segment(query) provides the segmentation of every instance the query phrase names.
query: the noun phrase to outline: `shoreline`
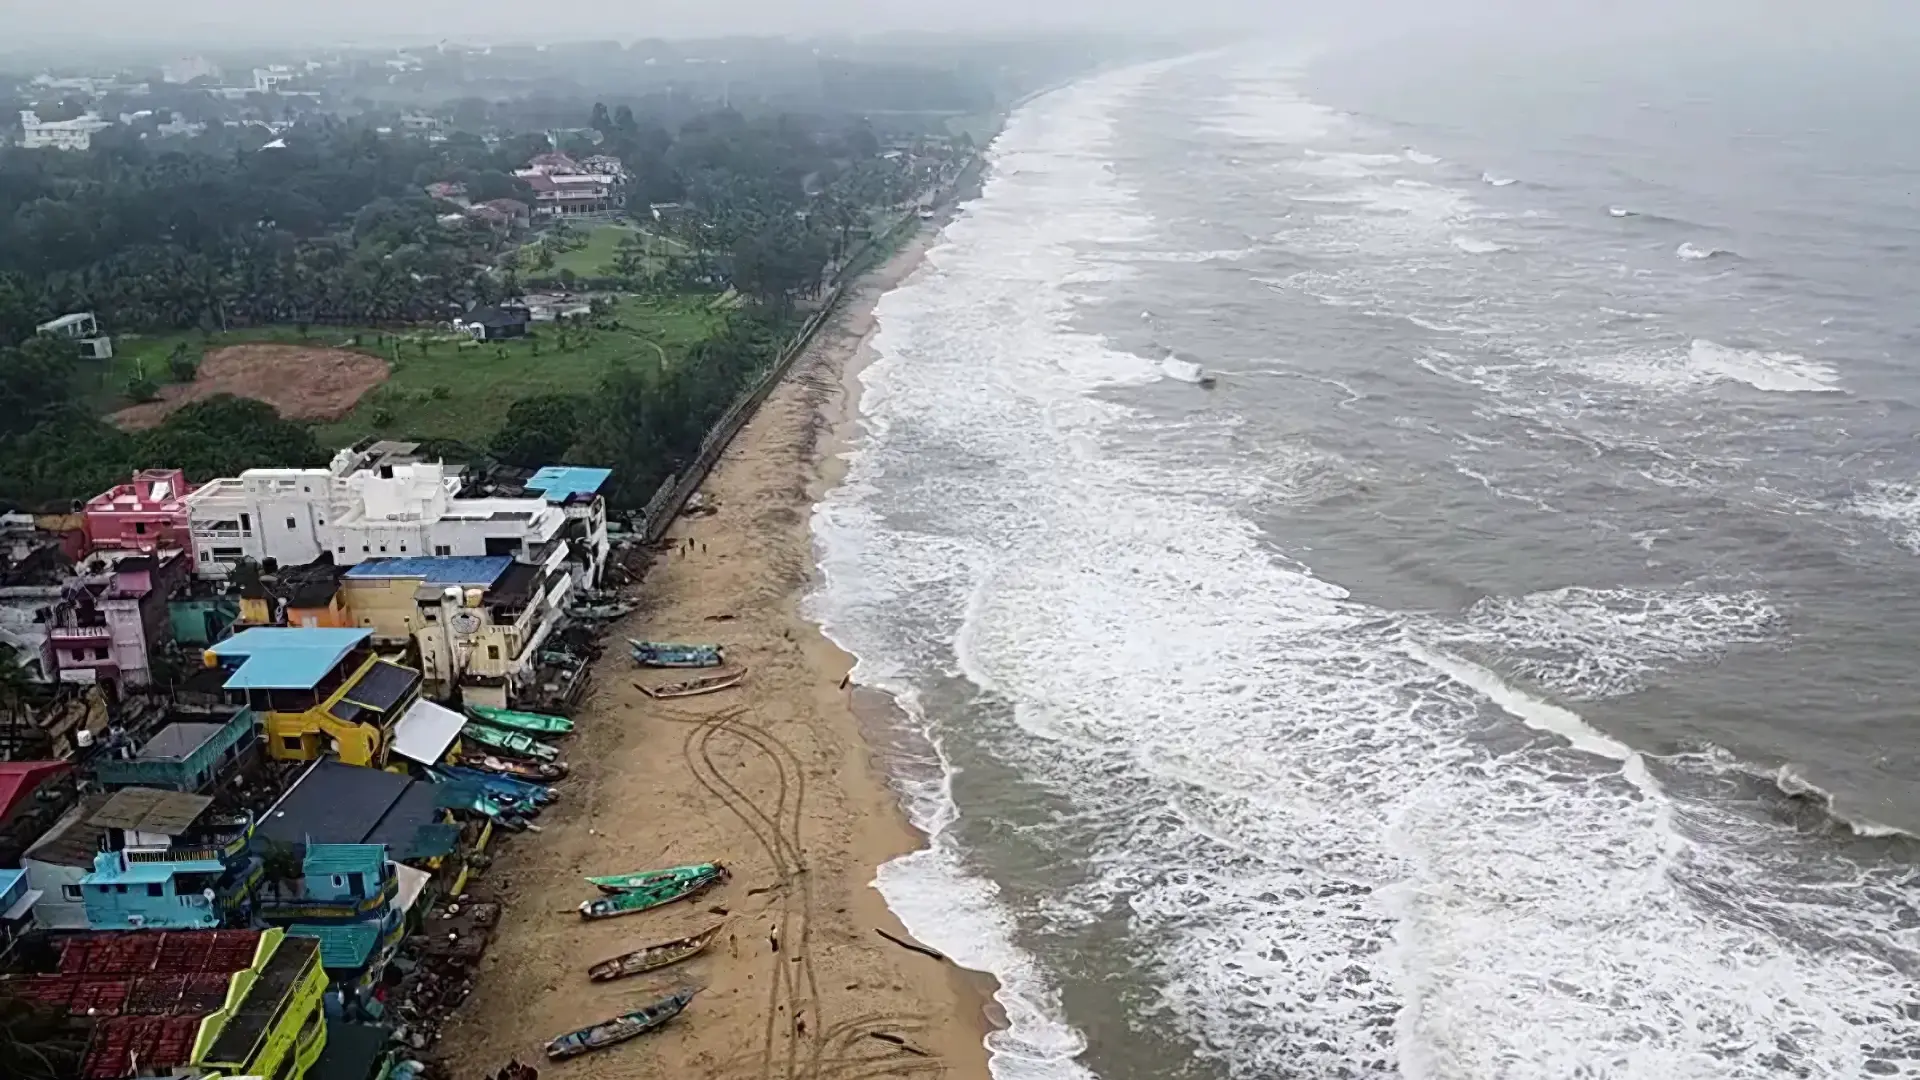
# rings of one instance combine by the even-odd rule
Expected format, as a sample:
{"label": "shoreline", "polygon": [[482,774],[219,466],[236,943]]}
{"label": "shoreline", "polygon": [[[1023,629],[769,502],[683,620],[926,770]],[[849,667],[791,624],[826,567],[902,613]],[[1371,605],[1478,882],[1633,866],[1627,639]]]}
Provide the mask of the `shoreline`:
{"label": "shoreline", "polygon": [[[657,1033],[565,1066],[570,1075],[614,1077],[652,1070],[694,1077],[986,1076],[993,979],[894,945],[878,932],[912,940],[872,884],[877,866],[929,843],[910,823],[867,732],[881,694],[848,684],[853,661],[801,613],[802,600],[819,584],[811,527],[814,504],[843,479],[858,426],[859,371],[870,361],[877,301],[916,272],[975,178],[885,262],[868,272],[728,448],[700,488],[716,512],[675,520],[638,594],[643,607],[611,632],[590,695],[575,715],[579,733],[564,749],[575,770],[537,833],[509,844],[484,878],[489,891],[509,898],[469,1000],[448,1025],[440,1051],[458,1077],[487,1075],[513,1057],[538,1062],[546,1039],[629,1010],[684,985],[703,988],[685,1014]],[[700,861],[723,861],[734,871],[731,882],[691,902],[617,919],[585,922],[572,909],[593,893],[581,876]],[[627,637],[723,642],[731,664],[749,668],[743,687],[704,697],[654,702],[633,685],[671,681],[674,673],[635,671],[620,642]],[[727,926],[704,955],[674,968],[614,983],[590,983],[584,969],[593,962],[725,921]]]}

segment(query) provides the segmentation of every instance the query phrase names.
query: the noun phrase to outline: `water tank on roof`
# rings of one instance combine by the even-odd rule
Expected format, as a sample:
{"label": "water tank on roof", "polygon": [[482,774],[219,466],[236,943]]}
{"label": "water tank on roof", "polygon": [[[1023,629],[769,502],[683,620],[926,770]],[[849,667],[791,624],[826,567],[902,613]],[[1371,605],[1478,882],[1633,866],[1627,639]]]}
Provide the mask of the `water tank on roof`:
{"label": "water tank on roof", "polygon": [[217,668],[219,665],[219,659],[216,653],[211,650],[203,651],[203,666],[207,668]]}
{"label": "water tank on roof", "polygon": [[460,605],[463,600],[463,591],[457,586],[447,586],[442,593],[442,604]]}
{"label": "water tank on roof", "polygon": [[77,746],[82,749],[88,748],[93,745],[95,737],[93,732],[83,728],[78,731],[75,736],[75,741]]}
{"label": "water tank on roof", "polygon": [[465,593],[466,606],[472,608],[477,608],[481,606],[484,594],[484,590],[480,588],[468,588]]}

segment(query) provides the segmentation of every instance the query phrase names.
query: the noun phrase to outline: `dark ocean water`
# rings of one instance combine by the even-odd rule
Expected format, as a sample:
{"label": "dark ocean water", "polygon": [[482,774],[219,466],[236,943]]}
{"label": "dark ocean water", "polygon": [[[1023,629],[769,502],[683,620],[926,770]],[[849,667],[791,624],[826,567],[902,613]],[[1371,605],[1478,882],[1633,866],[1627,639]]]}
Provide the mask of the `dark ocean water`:
{"label": "dark ocean water", "polygon": [[896,695],[926,747],[902,780],[933,848],[882,868],[881,887],[917,934],[1001,979],[1011,1027],[994,1038],[996,1075],[1011,1077],[1920,1077],[1920,802],[1913,708],[1920,626],[1920,371],[1914,371],[1919,77],[1872,54],[1799,57],[1675,44],[1658,51],[1380,51],[1305,59],[1257,49],[1110,73],[1023,109],[996,148],[990,182],[914,282],[886,298],[850,481],[819,508],[820,618],[860,660],[856,678]]}

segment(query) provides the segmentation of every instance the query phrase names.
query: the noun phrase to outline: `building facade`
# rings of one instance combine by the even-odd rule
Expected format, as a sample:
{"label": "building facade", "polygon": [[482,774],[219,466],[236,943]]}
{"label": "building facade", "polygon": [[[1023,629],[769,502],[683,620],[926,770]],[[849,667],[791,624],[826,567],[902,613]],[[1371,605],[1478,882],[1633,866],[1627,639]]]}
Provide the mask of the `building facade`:
{"label": "building facade", "polygon": [[216,644],[205,653],[209,664],[229,672],[224,687],[229,694],[261,717],[265,750],[272,759],[310,761],[330,753],[349,765],[380,767],[386,763],[394,723],[421,696],[421,673],[375,656],[370,646],[371,631],[358,629],[254,627]]}
{"label": "building facade", "polygon": [[465,498],[457,475],[449,476],[443,464],[418,458],[411,444],[380,443],[339,452],[326,469],[257,469],[206,484],[188,498],[188,512],[201,575],[222,578],[242,559],[251,559],[269,570],[313,562],[325,554],[342,567],[380,557],[502,555],[539,560],[564,527],[565,513],[539,499]]}
{"label": "building facade", "polygon": [[90,148],[92,136],[114,125],[91,111],[78,118],[62,121],[42,121],[33,110],[22,110],[20,117],[23,132],[21,146],[26,149],[45,148],[66,151],[84,151]]}
{"label": "building facade", "polygon": [[185,499],[191,490],[181,469],[147,469],[134,474],[129,483],[120,484],[89,499],[82,509],[83,532],[88,549],[152,552],[165,548],[186,551],[190,566],[193,555],[190,526]]}

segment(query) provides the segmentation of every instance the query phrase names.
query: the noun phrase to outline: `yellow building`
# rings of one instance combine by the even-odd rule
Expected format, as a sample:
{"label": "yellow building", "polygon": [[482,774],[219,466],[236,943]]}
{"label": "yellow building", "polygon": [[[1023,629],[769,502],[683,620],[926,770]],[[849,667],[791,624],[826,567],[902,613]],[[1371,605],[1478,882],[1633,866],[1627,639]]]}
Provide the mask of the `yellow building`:
{"label": "yellow building", "polygon": [[326,1025],[322,1003],[327,984],[317,940],[288,936],[281,928],[263,932],[254,965],[233,975],[225,1004],[202,1022],[195,1044],[193,1060],[200,1067],[233,1076],[253,1076],[299,1080],[320,1057],[326,1041]]}
{"label": "yellow building", "polygon": [[253,627],[210,647],[205,655],[208,666],[224,668],[230,673],[223,687],[261,717],[269,756],[281,760],[313,760],[330,751],[347,764],[378,767],[385,765],[395,722],[419,697],[422,683],[420,672],[374,655],[367,629],[304,627]]}

